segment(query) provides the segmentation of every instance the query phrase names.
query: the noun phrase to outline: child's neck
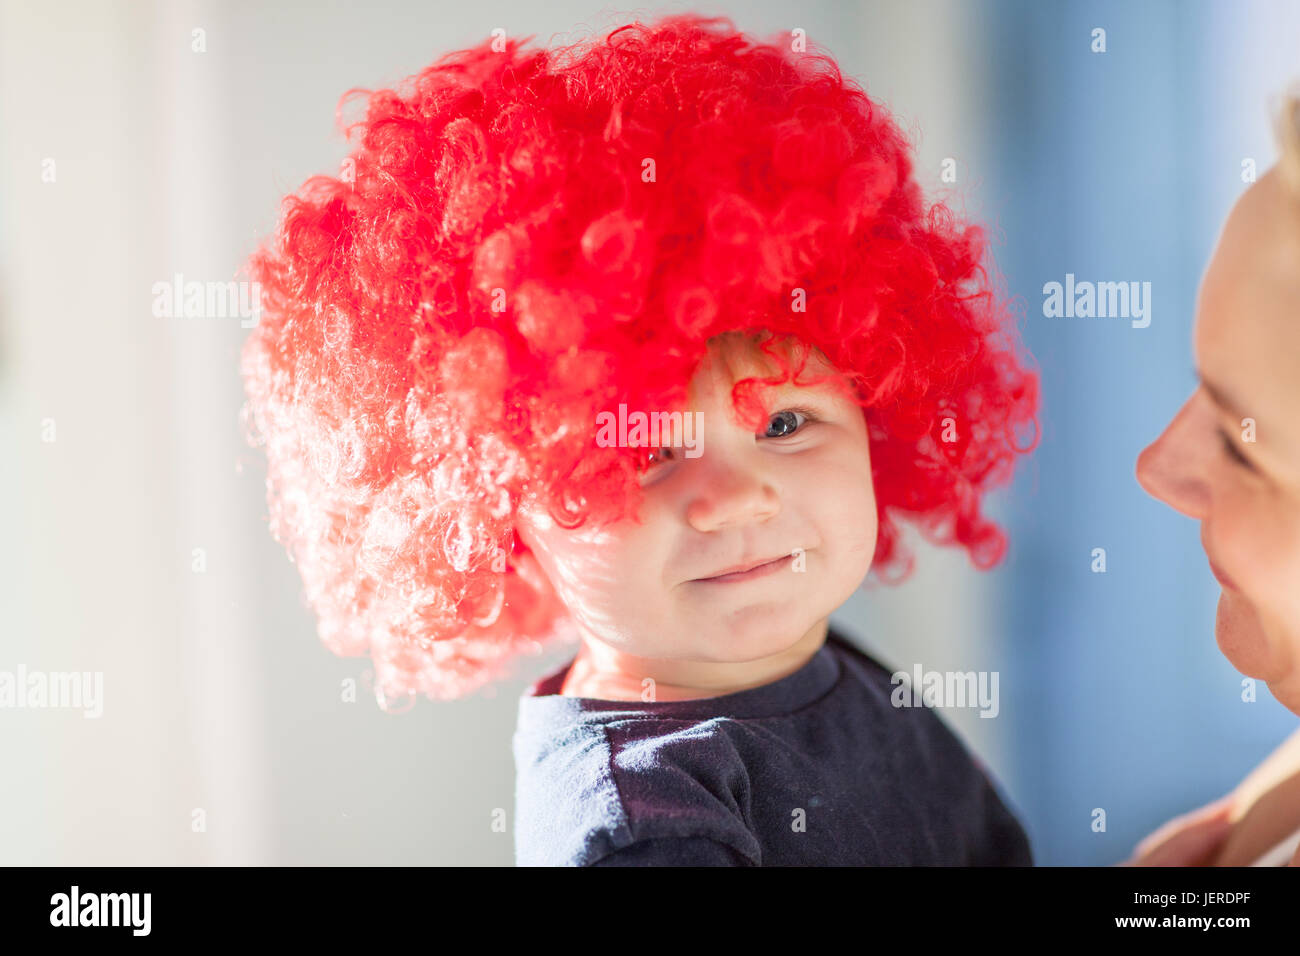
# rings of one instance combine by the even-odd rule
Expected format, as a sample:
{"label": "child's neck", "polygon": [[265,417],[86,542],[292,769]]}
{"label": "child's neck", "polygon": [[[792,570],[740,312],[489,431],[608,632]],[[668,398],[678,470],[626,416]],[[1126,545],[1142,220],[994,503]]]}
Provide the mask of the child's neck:
{"label": "child's neck", "polygon": [[687,661],[640,657],[620,651],[597,639],[584,636],[581,647],[566,675],[560,694],[564,696],[626,701],[671,701],[716,697],[772,683],[802,668],[825,643],[829,620],[824,618],[784,651],[757,660],[729,663]]}

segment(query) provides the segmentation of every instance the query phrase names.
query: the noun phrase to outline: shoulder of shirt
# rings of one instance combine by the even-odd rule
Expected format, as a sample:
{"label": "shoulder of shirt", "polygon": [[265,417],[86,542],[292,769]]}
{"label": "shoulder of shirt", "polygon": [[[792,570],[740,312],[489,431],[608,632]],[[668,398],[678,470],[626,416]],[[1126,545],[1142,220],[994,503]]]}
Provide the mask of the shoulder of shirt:
{"label": "shoulder of shirt", "polygon": [[952,757],[967,760],[987,776],[987,769],[944,717],[939,710],[921,701],[907,706],[900,706],[894,703],[894,694],[899,685],[896,675],[903,673],[903,679],[910,684],[910,678],[903,672],[892,670],[884,663],[841,634],[836,641],[843,665],[878,698],[877,703],[893,715],[907,718],[912,727],[931,741],[938,741],[949,750]]}
{"label": "shoulder of shirt", "polygon": [[757,865],[755,860],[738,851],[731,845],[706,836],[648,838],[634,842],[592,861],[589,865],[603,867],[624,866],[633,867],[656,866],[746,866]]}
{"label": "shoulder of shirt", "polygon": [[827,646],[840,655],[841,659],[845,658],[859,662],[867,666],[874,676],[883,677],[887,683],[894,672],[890,669],[872,653],[859,646],[857,642],[840,632],[832,630],[828,633]]}
{"label": "shoulder of shirt", "polygon": [[[910,675],[891,668],[872,654],[861,648],[847,638],[840,636],[835,644],[842,662],[859,665],[853,669],[853,676],[868,684],[885,690],[890,695],[898,685],[900,679],[910,679]],[[932,718],[939,719],[939,715],[935,708],[922,704],[907,708],[896,707],[891,704],[891,709],[899,710],[904,709],[923,711]]]}
{"label": "shoulder of shirt", "polygon": [[562,743],[545,755],[545,781],[568,780],[570,789],[550,807],[547,820],[519,821],[546,831],[538,836],[547,847],[545,860],[520,859],[523,865],[593,865],[614,853],[620,856],[601,865],[689,865],[689,860],[759,862],[760,845],[745,821],[750,786],[748,771],[730,738],[720,726],[726,718],[675,718],[612,714],[605,721],[575,725]]}
{"label": "shoulder of shirt", "polygon": [[[897,728],[890,732],[917,734],[927,748],[936,748],[945,755],[950,767],[956,765],[970,768],[982,780],[989,799],[1003,810],[997,815],[1020,827],[1008,808],[1014,806],[1001,784],[984,761],[969,745],[938,709],[922,702],[907,706],[898,706],[893,703],[893,695],[899,684],[896,675],[902,674],[904,679],[910,678],[906,673],[893,670],[869,653],[861,649],[851,640],[841,634],[836,636],[841,647],[842,662],[869,686],[877,685],[894,714],[910,717],[906,726],[911,729]],[[863,666],[855,668],[854,662]]]}

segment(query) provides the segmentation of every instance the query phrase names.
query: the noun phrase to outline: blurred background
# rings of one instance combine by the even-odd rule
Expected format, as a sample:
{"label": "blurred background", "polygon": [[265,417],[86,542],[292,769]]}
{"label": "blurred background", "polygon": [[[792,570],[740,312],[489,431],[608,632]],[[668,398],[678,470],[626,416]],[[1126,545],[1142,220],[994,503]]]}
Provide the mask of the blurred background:
{"label": "blurred background", "polygon": [[[960,554],[919,543],[916,575],[899,587],[868,586],[836,615],[836,624],[894,669],[998,671],[1001,709],[993,720],[959,707],[941,712],[994,774],[1044,864],[1115,864],[1161,822],[1223,794],[1297,726],[1262,684],[1251,703],[1212,635],[1218,590],[1199,545],[1198,525],[1144,495],[1133,464],[1194,388],[1191,334],[1198,282],[1230,205],[1244,189],[1243,161],[1272,165],[1271,99],[1300,74],[1300,8],[1288,2],[1045,3],[984,0],[681,3],[631,8],[578,2],[135,2],[5,2],[0,7],[0,540],[0,670],[103,672],[103,717],[56,709],[0,709],[0,748],[8,768],[0,804],[0,864],[513,864],[512,834],[492,830],[493,810],[513,814],[512,736],[518,693],[573,653],[559,646],[486,694],[384,714],[365,685],[366,658],[337,659],[318,642],[295,569],[267,531],[262,458],[242,441],[237,351],[248,331],[241,319],[158,317],[154,283],[228,280],[275,225],[280,198],[315,173],[337,174],[347,150],[333,113],[344,90],[392,85],[449,51],[481,42],[495,28],[551,46],[673,11],[722,14],[762,40],[800,27],[895,114],[917,144],[917,176],[929,194],[989,223],[995,262],[1022,311],[1022,336],[1039,363],[1044,389],[1042,445],[995,504],[1012,537],[1006,563],[981,574]],[[1043,317],[1043,285],[1078,280],[1151,282],[1151,323]],[[1107,572],[1092,572],[1096,547],[1107,549]],[[340,699],[345,680],[357,681],[356,702]]]}

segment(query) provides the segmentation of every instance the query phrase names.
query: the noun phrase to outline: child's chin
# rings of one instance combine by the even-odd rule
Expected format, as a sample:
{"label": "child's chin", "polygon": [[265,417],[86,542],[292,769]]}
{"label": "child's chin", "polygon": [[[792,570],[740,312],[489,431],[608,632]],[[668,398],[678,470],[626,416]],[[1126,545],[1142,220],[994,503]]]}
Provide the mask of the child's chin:
{"label": "child's chin", "polygon": [[729,659],[734,662],[750,661],[783,653],[801,640],[818,618],[789,612],[788,608],[769,607],[765,608],[751,607],[740,613],[731,615],[719,626],[720,644]]}

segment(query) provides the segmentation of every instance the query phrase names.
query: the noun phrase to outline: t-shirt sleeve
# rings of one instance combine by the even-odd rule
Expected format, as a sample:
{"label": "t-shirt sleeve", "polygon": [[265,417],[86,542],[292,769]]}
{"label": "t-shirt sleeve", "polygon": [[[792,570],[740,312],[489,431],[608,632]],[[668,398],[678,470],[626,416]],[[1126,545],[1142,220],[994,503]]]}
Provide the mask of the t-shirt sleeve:
{"label": "t-shirt sleeve", "polygon": [[974,765],[982,780],[980,790],[983,813],[983,839],[974,853],[973,866],[1033,866],[1032,850],[1026,834],[1016,817],[1003,800],[1000,786],[979,758],[972,758]]}
{"label": "t-shirt sleeve", "polygon": [[701,836],[656,838],[640,840],[595,860],[590,866],[749,866],[753,863],[730,847],[710,838]]}

